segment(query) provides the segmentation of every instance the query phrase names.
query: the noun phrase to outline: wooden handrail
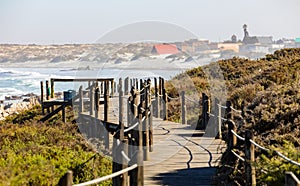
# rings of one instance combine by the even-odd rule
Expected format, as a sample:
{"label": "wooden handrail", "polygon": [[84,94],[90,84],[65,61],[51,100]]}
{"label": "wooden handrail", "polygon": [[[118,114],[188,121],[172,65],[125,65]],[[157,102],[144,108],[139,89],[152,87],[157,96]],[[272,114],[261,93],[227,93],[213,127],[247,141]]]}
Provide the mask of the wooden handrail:
{"label": "wooden handrail", "polygon": [[74,185],[72,186],[86,186],[99,183],[109,179],[111,179],[125,173],[130,171],[138,167],[138,164],[135,164],[127,168],[123,169],[119,171],[106,176],[101,177],[93,180],[91,180],[87,182],[82,183]]}

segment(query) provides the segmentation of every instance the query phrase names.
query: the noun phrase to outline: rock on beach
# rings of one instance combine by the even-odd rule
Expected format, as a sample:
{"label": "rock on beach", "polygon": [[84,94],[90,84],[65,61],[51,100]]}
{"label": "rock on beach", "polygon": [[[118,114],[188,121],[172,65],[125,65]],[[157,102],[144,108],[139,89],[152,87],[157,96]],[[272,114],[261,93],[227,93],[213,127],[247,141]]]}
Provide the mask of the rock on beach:
{"label": "rock on beach", "polygon": [[5,118],[6,117],[10,115],[17,114],[22,111],[29,109],[36,105],[40,104],[37,96],[32,94],[28,94],[30,95],[18,96],[16,96],[6,97],[6,101],[1,101],[0,104],[0,120],[4,120]]}

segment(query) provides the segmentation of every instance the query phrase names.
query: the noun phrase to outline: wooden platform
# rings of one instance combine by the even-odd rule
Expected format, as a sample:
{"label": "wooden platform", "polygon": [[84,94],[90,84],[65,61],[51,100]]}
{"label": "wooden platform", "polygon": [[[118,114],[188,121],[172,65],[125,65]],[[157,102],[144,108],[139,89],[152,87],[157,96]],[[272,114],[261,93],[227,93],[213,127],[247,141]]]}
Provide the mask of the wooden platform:
{"label": "wooden platform", "polygon": [[145,185],[211,185],[211,179],[214,175],[216,169],[214,168],[218,163],[221,156],[222,149],[225,150],[225,144],[220,140],[216,140],[213,138],[201,137],[204,133],[203,131],[195,130],[192,127],[167,121],[163,121],[160,119],[155,119],[154,138],[154,150],[150,155],[150,161],[145,161],[144,164]]}
{"label": "wooden platform", "polygon": [[[225,151],[225,143],[220,140],[216,140],[215,138],[203,137],[205,131],[195,130],[189,125],[184,125],[168,121],[164,121],[159,118],[153,118],[154,134],[154,143],[153,152],[150,152],[150,161],[144,161],[144,185],[176,185],[180,186],[183,185],[187,186],[192,185],[212,185],[212,178],[215,174],[216,169],[215,166],[217,166],[221,157],[223,151]],[[114,123],[118,123],[119,120],[118,115],[119,110],[118,105],[117,98],[112,98],[109,105],[109,113],[108,121]],[[103,113],[103,106],[101,104],[100,112],[102,116]],[[112,137],[110,134],[110,147],[112,147]],[[124,103],[127,101],[124,98]]]}
{"label": "wooden platform", "polygon": [[[225,151],[225,143],[221,140],[216,140],[215,138],[203,137],[205,131],[195,130],[189,125],[184,125],[168,121],[164,121],[159,118],[153,118],[154,134],[154,147],[153,152],[150,153],[150,161],[144,161],[144,180],[145,185],[176,185],[180,186],[185,185],[185,186],[192,185],[212,185],[212,178],[215,174],[216,169],[215,166],[217,166],[221,157],[223,151]],[[118,122],[118,106],[115,98],[111,100],[110,106],[109,121],[114,122]]]}

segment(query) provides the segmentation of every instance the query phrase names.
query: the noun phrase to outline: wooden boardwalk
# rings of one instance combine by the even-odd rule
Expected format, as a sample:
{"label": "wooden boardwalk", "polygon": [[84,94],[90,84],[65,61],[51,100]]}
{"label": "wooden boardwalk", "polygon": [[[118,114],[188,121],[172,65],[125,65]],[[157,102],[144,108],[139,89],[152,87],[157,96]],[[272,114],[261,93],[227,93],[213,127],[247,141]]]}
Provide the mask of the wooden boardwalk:
{"label": "wooden boardwalk", "polygon": [[[192,185],[212,185],[212,179],[216,172],[216,167],[226,147],[222,140],[217,140],[213,137],[204,137],[206,132],[199,130],[195,130],[191,125],[175,123],[157,118],[143,122],[142,115],[146,118],[154,113],[150,112],[141,112],[142,109],[146,110],[152,108],[145,105],[149,104],[148,99],[151,100],[150,93],[150,83],[148,86],[144,86],[145,91],[143,97],[140,97],[140,93],[134,95],[140,98],[131,101],[133,107],[139,104],[144,105],[139,112],[139,129],[135,128],[129,137],[139,144],[137,153],[131,157],[127,157],[128,161],[133,161],[137,167],[130,174],[130,180],[138,185],[143,185],[143,180],[145,185],[183,185],[187,186]],[[99,95],[99,88],[97,93],[93,94],[94,89],[87,90],[89,98],[84,98],[82,86],[74,99],[79,99],[78,105],[79,115],[78,122],[79,128],[83,135],[86,136],[87,140],[96,142],[95,147],[99,144],[102,149],[101,143],[94,139],[103,138],[105,149],[110,150],[114,149],[113,158],[119,159],[122,154],[122,146],[116,141],[122,139],[113,140],[113,136],[106,132],[102,136],[100,133],[105,129],[100,127],[99,122],[105,122],[111,134],[116,134],[117,129],[122,132],[115,138],[120,138],[121,134],[124,139],[124,127],[129,127],[127,121],[127,116],[128,96],[120,96],[124,94],[122,93],[118,96],[113,96],[109,99],[108,89],[105,89],[105,104],[99,105],[100,101],[95,95]],[[150,152],[150,159],[146,161],[142,161],[141,149],[147,149],[143,144],[143,140],[149,139],[149,133],[142,133],[142,127],[151,120],[151,131],[153,125],[153,151]],[[117,160],[112,167],[117,172],[123,169],[118,164]],[[123,116],[122,125],[119,125],[119,114]],[[56,109],[52,115],[45,116],[46,119],[50,117],[61,110]],[[166,103],[160,110],[167,111]],[[119,181],[115,178],[114,182],[117,186]],[[67,105],[61,105],[64,116],[64,107]],[[72,100],[63,103],[66,104],[71,104]],[[123,112],[118,110],[123,107]],[[122,100],[121,105],[118,100]],[[87,105],[84,101],[89,101]],[[166,101],[166,93],[164,97]],[[167,118],[167,114],[163,117]],[[95,106],[98,106],[96,111]],[[144,153],[149,151],[145,150]]]}
{"label": "wooden boardwalk", "polygon": [[[215,166],[217,166],[221,157],[222,153],[225,149],[226,146],[224,141],[213,138],[203,137],[205,131],[196,130],[190,125],[185,125],[168,121],[164,121],[159,118],[153,118],[154,136],[154,143],[153,152],[150,152],[150,161],[144,161],[144,184],[147,185],[200,185],[212,185],[212,178],[215,174],[216,170]],[[114,122],[118,122],[118,111],[117,98],[112,98],[110,104],[109,121]]]}
{"label": "wooden boardwalk", "polygon": [[214,139],[214,138],[203,137],[204,131],[195,130],[188,125],[184,125],[159,119],[154,119],[154,150],[150,156],[150,161],[145,161],[144,164],[145,185],[212,185],[211,179],[215,174],[216,169],[214,167],[218,165],[222,150],[226,149],[223,141]]}

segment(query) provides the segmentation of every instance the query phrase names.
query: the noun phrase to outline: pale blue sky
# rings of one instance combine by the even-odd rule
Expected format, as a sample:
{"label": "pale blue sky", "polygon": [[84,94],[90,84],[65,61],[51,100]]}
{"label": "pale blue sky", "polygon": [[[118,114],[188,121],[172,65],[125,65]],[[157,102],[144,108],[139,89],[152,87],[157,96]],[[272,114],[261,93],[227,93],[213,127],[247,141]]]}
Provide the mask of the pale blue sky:
{"label": "pale blue sky", "polygon": [[250,35],[260,35],[267,36],[272,35],[275,39],[300,37],[300,25],[299,21],[300,15],[300,0],[193,0],[151,0],[147,1],[143,0],[108,0],[104,1],[96,0],[0,0],[0,43],[17,43],[26,44],[30,43],[43,44],[84,43],[93,43],[107,33],[121,26],[142,21],[159,21],[174,24],[192,32],[200,38],[208,39],[214,41],[221,41],[229,39],[232,34],[236,34],[240,40],[243,36],[242,26],[245,22],[248,26]]}

